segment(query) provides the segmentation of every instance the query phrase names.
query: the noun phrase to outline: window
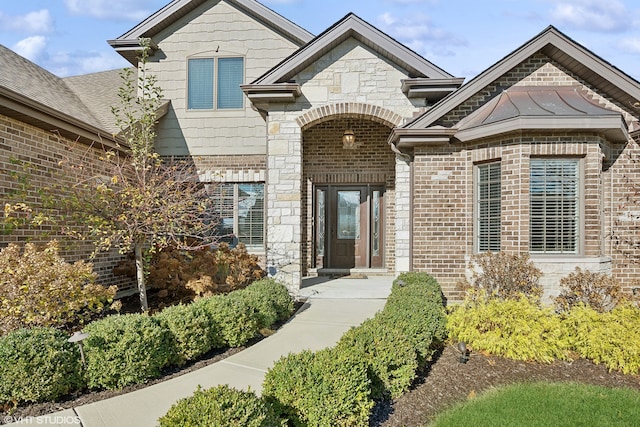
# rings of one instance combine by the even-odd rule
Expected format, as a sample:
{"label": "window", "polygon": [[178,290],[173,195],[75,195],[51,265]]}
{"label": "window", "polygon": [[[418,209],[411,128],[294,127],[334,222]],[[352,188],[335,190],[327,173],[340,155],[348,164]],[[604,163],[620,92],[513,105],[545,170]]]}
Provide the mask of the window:
{"label": "window", "polygon": [[578,253],[579,226],[579,161],[575,159],[532,159],[530,171],[530,251],[536,253]]}
{"label": "window", "polygon": [[477,176],[476,179],[477,184],[476,195],[476,216],[477,248],[478,252],[496,251],[500,251],[501,227],[501,162],[494,162],[477,166],[476,171]]}
{"label": "window", "polygon": [[243,93],[239,86],[243,83],[244,58],[196,58],[188,60],[188,109],[197,110],[214,109],[214,102],[216,109],[238,109],[243,107]]}
{"label": "window", "polygon": [[264,183],[221,183],[212,185],[211,196],[214,201],[215,210],[219,217],[219,229],[224,241],[230,240],[231,235],[235,235],[239,242],[243,243],[250,249],[262,249],[264,241]]}

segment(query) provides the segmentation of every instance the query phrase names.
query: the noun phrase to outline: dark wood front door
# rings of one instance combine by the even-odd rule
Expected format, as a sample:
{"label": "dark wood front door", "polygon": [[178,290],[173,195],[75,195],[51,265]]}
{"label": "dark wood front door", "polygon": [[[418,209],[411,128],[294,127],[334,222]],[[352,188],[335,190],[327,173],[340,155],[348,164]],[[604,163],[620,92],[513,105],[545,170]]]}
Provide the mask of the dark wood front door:
{"label": "dark wood front door", "polygon": [[347,269],[352,268],[379,268],[383,266],[383,237],[384,217],[383,213],[384,191],[383,186],[359,185],[357,186],[317,186],[315,193],[315,253],[316,267],[321,268]]}

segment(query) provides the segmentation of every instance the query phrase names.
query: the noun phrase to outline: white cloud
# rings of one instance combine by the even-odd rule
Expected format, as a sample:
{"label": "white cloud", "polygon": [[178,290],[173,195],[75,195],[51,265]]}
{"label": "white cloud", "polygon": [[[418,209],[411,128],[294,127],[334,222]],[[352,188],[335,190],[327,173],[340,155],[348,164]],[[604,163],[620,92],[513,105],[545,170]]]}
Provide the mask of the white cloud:
{"label": "white cloud", "polygon": [[626,38],[621,40],[620,43],[620,48],[624,51],[630,53],[636,54],[640,54],[640,38],[635,37],[637,38]]}
{"label": "white cloud", "polygon": [[629,14],[624,4],[619,0],[579,0],[570,2],[565,0],[558,3],[551,11],[551,16],[554,21],[578,29],[591,31],[610,32],[624,31],[628,28]]}
{"label": "white cloud", "polygon": [[157,2],[150,0],[65,0],[66,7],[71,13],[79,15],[90,16],[100,19],[124,19],[132,21],[140,21],[144,19],[154,12],[157,6]]}
{"label": "white cloud", "polygon": [[73,52],[61,51],[50,55],[44,66],[53,73],[61,77],[85,74],[126,67],[131,65],[113,51],[77,51]]}
{"label": "white cloud", "polygon": [[21,40],[11,48],[17,53],[33,62],[37,62],[44,56],[47,42],[46,38],[43,36],[34,36]]}
{"label": "white cloud", "polygon": [[434,54],[438,56],[449,56],[454,55],[453,51],[448,47],[455,46],[464,46],[467,44],[465,40],[456,35],[434,25],[432,25],[431,20],[428,16],[418,13],[407,17],[399,18],[389,13],[385,13],[378,17],[378,25],[380,29],[417,52],[423,54]]}
{"label": "white cloud", "polygon": [[40,34],[49,33],[54,30],[54,22],[48,9],[42,9],[37,11],[31,12],[21,16],[16,16],[14,17],[0,14],[0,27],[6,30],[15,31],[31,34]]}

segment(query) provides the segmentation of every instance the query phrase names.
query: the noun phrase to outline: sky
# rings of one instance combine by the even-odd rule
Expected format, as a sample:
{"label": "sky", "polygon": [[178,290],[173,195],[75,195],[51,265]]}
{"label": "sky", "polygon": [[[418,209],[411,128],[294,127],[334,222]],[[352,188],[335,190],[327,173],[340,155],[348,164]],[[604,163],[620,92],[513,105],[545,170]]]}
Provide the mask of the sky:
{"label": "sky", "polygon": [[[317,35],[349,13],[354,13],[456,77],[472,78],[507,55],[551,24],[604,59],[636,79],[640,81],[640,3],[636,0],[315,0],[262,0],[263,4],[312,33]],[[0,0],[0,43],[61,77],[121,68],[129,65],[108,45],[107,40],[117,38],[171,0]]]}

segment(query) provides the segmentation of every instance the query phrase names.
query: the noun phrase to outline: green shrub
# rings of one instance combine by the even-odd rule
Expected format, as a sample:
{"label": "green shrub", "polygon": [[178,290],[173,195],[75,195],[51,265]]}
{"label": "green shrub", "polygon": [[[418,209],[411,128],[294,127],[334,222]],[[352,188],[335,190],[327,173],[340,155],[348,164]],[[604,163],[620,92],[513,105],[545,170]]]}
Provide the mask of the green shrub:
{"label": "green shrub", "polygon": [[81,323],[88,320],[93,315],[102,311],[108,307],[106,303],[112,300],[116,291],[116,286],[108,288],[93,283],[96,279],[92,264],[79,261],[73,264],[67,263],[60,257],[57,242],[51,241],[41,250],[31,243],[26,244],[22,253],[18,245],[12,244],[0,251],[0,335],[16,329],[35,326],[47,326],[60,327],[72,323]]}
{"label": "green shrub", "polygon": [[161,325],[170,330],[174,338],[178,351],[177,353],[178,359],[171,362],[176,364],[181,365],[187,361],[195,359],[214,348],[222,347],[224,344],[218,327],[211,317],[209,313],[202,305],[196,304],[191,304],[187,305],[178,305],[165,308],[153,316],[159,321]]}
{"label": "green shrub", "polygon": [[565,277],[560,280],[561,292],[555,299],[556,308],[560,312],[569,311],[573,307],[579,304],[584,304],[599,312],[606,312],[611,310],[616,307],[622,295],[622,291],[620,283],[611,276],[603,273],[593,273],[576,267],[576,271]]}
{"label": "green shrub", "polygon": [[336,351],[350,353],[355,357],[366,362],[368,369],[368,374],[371,382],[372,398],[379,399],[386,397],[397,398],[409,389],[414,379],[418,366],[417,353],[410,341],[399,329],[382,321],[378,315],[372,319],[367,320],[357,327],[352,328],[343,335],[336,347]]}
{"label": "green shrub", "polygon": [[543,287],[538,283],[542,273],[533,263],[527,253],[517,254],[511,254],[504,252],[488,252],[473,256],[469,267],[473,272],[470,282],[464,281],[458,284],[463,290],[472,294],[476,291],[483,290],[485,295],[491,298],[506,299],[519,299],[522,294],[535,300],[539,301],[543,293]]}
{"label": "green shrub", "polygon": [[252,307],[257,311],[259,328],[268,328],[278,321],[282,321],[288,319],[293,311],[293,301],[286,287],[272,279],[267,278],[256,281],[244,289],[237,292],[247,304]]}
{"label": "green shrub", "polygon": [[246,392],[233,389],[226,385],[222,385],[202,391],[199,386],[192,396],[180,400],[170,408],[168,412],[159,420],[160,427],[176,427],[180,426],[201,427],[270,427],[286,425],[284,421],[278,418],[267,404],[252,392]]}
{"label": "green shrub", "polygon": [[556,359],[564,359],[568,358],[569,341],[563,330],[560,319],[551,308],[542,308],[534,301],[523,296],[517,300],[512,299],[500,300],[493,298],[481,298],[475,301],[467,300],[461,306],[455,307],[449,316],[447,326],[452,339],[466,342],[470,348],[476,351],[483,351],[517,360],[528,360],[549,363]]}
{"label": "green shrub", "polygon": [[603,363],[611,370],[619,370],[626,374],[640,374],[640,314],[640,309],[630,304],[623,304],[608,312],[601,313],[590,307],[583,305],[576,305],[568,312],[563,320],[563,325],[569,337],[572,346],[581,356],[589,359],[596,363]]}
{"label": "green shrub", "polygon": [[258,321],[256,311],[244,302],[240,297],[233,292],[227,295],[214,296],[200,299],[195,303],[203,306],[207,311],[217,326],[225,344],[231,347],[238,347],[243,345],[258,334]]}
{"label": "green shrub", "polygon": [[395,280],[390,294],[383,310],[378,316],[380,320],[395,328],[407,337],[417,352],[419,364],[422,365],[431,358],[438,347],[446,339],[446,312],[443,304],[441,288],[435,279],[426,273],[403,273]]}
{"label": "green shrub", "polygon": [[90,335],[84,342],[87,364],[88,385],[93,388],[117,389],[130,384],[140,383],[160,376],[162,368],[168,365],[170,361],[176,359],[177,349],[170,331],[159,324],[155,319],[144,314],[129,314],[125,315],[115,315],[90,323],[84,330]]}
{"label": "green shrub", "polygon": [[52,401],[77,390],[83,387],[82,370],[79,351],[77,345],[67,342],[68,336],[62,332],[51,328],[38,327],[31,329],[20,329],[0,338],[0,403],[14,403],[29,402]]}
{"label": "green shrub", "polygon": [[370,384],[365,363],[352,355],[333,349],[326,349],[314,353],[308,350],[297,354],[291,354],[280,359],[267,373],[264,380],[262,394],[266,402],[272,405],[277,413],[295,426],[368,426],[369,415],[373,405],[370,395]]}

